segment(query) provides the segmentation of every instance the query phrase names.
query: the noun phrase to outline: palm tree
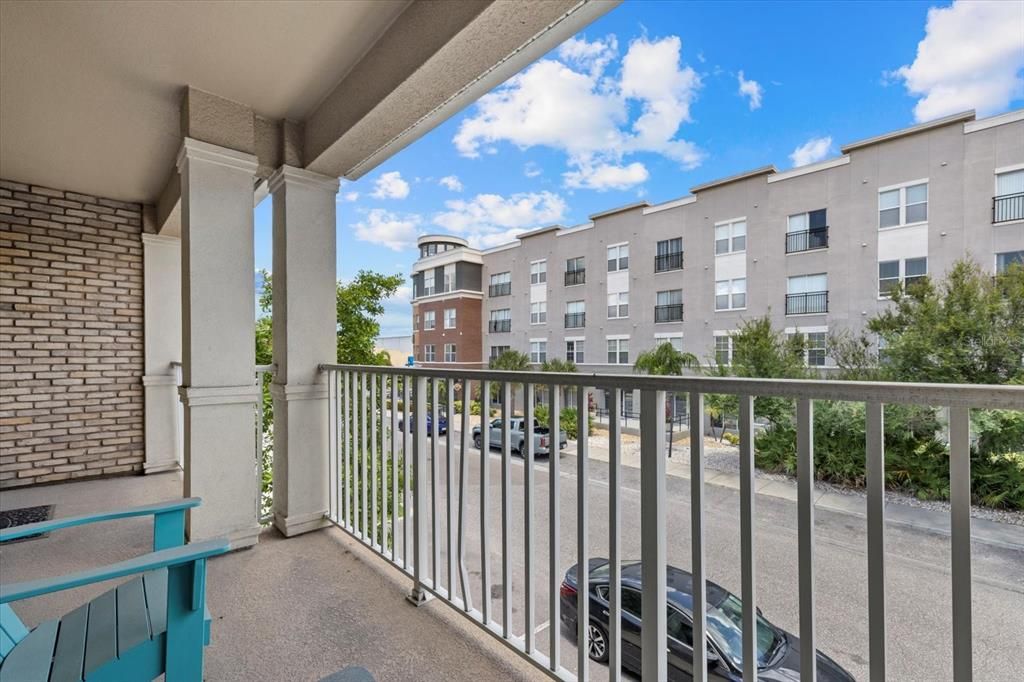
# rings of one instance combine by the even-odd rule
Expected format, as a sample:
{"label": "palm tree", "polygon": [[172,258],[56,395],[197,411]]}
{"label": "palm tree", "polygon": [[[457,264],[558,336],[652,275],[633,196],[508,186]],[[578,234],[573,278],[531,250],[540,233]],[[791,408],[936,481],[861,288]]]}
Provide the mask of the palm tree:
{"label": "palm tree", "polygon": [[[556,357],[545,361],[541,367],[541,372],[568,373],[573,373],[577,372],[577,367],[575,363],[569,360],[565,360]],[[562,389],[562,405],[568,407],[569,403],[570,391],[567,389]]]}
{"label": "palm tree", "polygon": [[663,342],[653,349],[640,353],[634,364],[634,371],[654,375],[681,375],[685,369],[691,369],[698,368],[700,363],[697,357],[693,354],[676,350],[669,342]]}
{"label": "palm tree", "polygon": [[[511,349],[503,352],[499,355],[490,359],[489,364],[489,368],[493,370],[506,371],[525,371],[529,370],[531,365],[529,356],[524,353]],[[499,386],[497,382],[491,383],[491,399],[497,399]],[[512,400],[509,406],[512,415],[514,413],[514,400],[515,392],[512,390]]]}

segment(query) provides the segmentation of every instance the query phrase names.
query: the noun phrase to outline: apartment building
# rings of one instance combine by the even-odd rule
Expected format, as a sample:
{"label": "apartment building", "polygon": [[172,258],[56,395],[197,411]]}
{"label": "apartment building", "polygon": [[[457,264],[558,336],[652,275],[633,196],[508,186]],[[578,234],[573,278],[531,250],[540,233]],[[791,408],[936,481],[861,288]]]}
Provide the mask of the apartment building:
{"label": "apartment building", "polygon": [[[469,300],[479,307],[479,349],[460,346],[452,361],[485,361],[509,347],[527,353],[535,364],[556,356],[572,360],[584,370],[629,373],[637,354],[666,341],[708,362],[729,363],[732,351],[731,335],[744,320],[768,314],[776,327],[807,337],[807,365],[826,369],[832,365],[826,342],[829,331],[861,331],[865,321],[888,305],[888,291],[897,283],[941,274],[966,254],[994,273],[1024,259],[1024,109],[978,121],[972,111],[844,145],[840,157],[780,173],[772,165],[694,186],[686,197],[660,204],[635,203],[592,215],[587,223],[573,227],[551,226],[521,234],[514,242],[481,252],[454,238],[424,237],[421,242],[453,247],[439,254],[422,251],[413,276],[416,289],[414,308],[416,362],[442,362],[440,341],[429,335],[425,315],[442,301]],[[462,268],[477,268],[450,292],[441,291]]]}

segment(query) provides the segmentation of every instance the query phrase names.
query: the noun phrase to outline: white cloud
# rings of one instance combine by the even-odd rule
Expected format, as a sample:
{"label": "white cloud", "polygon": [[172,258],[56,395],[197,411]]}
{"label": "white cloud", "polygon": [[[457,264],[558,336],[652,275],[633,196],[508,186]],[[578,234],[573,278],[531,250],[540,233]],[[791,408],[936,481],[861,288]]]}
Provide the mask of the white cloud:
{"label": "white cloud", "polygon": [[558,222],[563,219],[567,211],[567,205],[560,195],[547,191],[532,193],[517,193],[507,197],[496,194],[480,194],[468,200],[457,199],[444,202],[447,210],[434,216],[433,223],[452,233],[464,236],[474,247],[485,248],[510,241],[518,234],[526,230]]}
{"label": "white cloud", "polygon": [[345,192],[337,194],[336,200],[338,203],[345,202],[355,202],[360,196],[359,192],[352,191],[350,192]]}
{"label": "white cloud", "polygon": [[957,1],[947,7],[933,7],[928,10],[924,39],[919,42],[913,64],[901,66],[886,76],[902,81],[910,94],[919,98],[914,110],[915,120],[925,121],[973,108],[981,115],[996,113],[1006,108],[1013,99],[1024,96],[1024,79],[1021,75],[1024,60],[1024,3],[1011,1]]}
{"label": "white cloud", "polygon": [[454,192],[461,192],[463,189],[463,185],[457,176],[453,175],[450,175],[443,177],[439,180],[439,184]]}
{"label": "white cloud", "polygon": [[752,79],[748,80],[744,78],[744,73],[741,69],[738,74],[738,94],[748,98],[750,111],[761,108],[763,93],[763,87],[756,81]]}
{"label": "white cloud", "polygon": [[412,297],[412,287],[408,285],[400,285],[395,292],[387,301],[387,303],[396,304],[410,304]]}
{"label": "white cloud", "polygon": [[542,169],[540,167],[537,163],[531,161],[524,165],[524,175],[529,178],[537,177],[543,173]]}
{"label": "white cloud", "polygon": [[371,196],[378,199],[402,199],[408,196],[410,191],[409,184],[401,176],[400,171],[384,172],[376,181]]}
{"label": "white cloud", "polygon": [[376,207],[368,212],[365,220],[353,224],[353,230],[357,239],[382,245],[395,251],[400,251],[414,247],[419,233],[420,217],[413,214],[401,215]]}
{"label": "white cloud", "polygon": [[802,166],[818,162],[823,160],[828,156],[832,149],[832,136],[812,138],[798,147],[791,153],[789,157],[794,167]]}
{"label": "white cloud", "polygon": [[593,189],[599,191],[605,191],[609,189],[624,190],[644,182],[648,179],[649,174],[645,166],[638,161],[625,166],[606,164],[601,164],[597,166],[586,165],[580,166],[578,170],[571,171],[563,174],[566,186],[575,189]]}
{"label": "white cloud", "polygon": [[[676,35],[653,41],[643,37],[631,42],[622,60],[621,73],[613,74],[608,66],[618,54],[617,40],[613,36],[600,40],[571,39],[558,49],[560,60],[542,59],[508,81],[504,86],[480,98],[472,115],[464,119],[452,141],[461,155],[475,158],[501,140],[520,147],[545,146],[565,152],[569,169],[566,180],[584,177],[590,169],[623,165],[623,156],[644,152],[661,154],[690,169],[699,165],[704,155],[694,144],[678,137],[680,126],[690,120],[690,109],[702,82],[694,69],[681,63],[682,42]],[[639,110],[639,115],[631,124],[630,109]]]}

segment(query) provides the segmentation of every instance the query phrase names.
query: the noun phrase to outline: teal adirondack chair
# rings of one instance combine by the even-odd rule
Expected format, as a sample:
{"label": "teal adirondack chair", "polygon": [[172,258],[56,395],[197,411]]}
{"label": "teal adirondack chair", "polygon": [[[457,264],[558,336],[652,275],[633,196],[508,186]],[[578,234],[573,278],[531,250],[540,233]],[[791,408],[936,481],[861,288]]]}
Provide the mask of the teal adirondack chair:
{"label": "teal adirondack chair", "polygon": [[[88,682],[152,680],[165,672],[167,682],[200,682],[203,676],[203,647],[210,642],[210,617],[205,605],[206,559],[229,551],[229,542],[223,538],[184,545],[185,511],[201,504],[197,497],[126,509],[29,524],[0,532],[0,543],[33,535],[96,522],[140,516],[153,516],[153,552],[147,555],[66,576],[40,579],[14,584],[0,584],[0,682]],[[11,608],[10,602],[127,576],[137,576],[57,619],[46,621],[29,632]]]}

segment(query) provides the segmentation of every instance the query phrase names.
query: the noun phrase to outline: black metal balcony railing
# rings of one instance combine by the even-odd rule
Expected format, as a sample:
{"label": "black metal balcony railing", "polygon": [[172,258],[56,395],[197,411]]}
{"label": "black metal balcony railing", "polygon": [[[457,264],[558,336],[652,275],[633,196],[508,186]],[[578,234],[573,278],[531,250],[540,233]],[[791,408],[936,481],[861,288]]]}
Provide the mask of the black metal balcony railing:
{"label": "black metal balcony railing", "polygon": [[586,269],[577,269],[579,270],[566,271],[564,280],[565,282],[565,286],[570,286],[584,284],[586,280]]}
{"label": "black metal balcony railing", "polygon": [[993,197],[992,222],[997,223],[1020,220],[1024,220],[1024,192]]}
{"label": "black metal balcony railing", "polygon": [[657,273],[674,270],[678,270],[683,268],[684,257],[682,251],[656,255],[655,258],[655,272]]}
{"label": "black metal balcony railing", "polygon": [[493,333],[510,332],[511,330],[511,319],[500,319],[498,320],[489,320],[489,332]]}
{"label": "black metal balcony railing", "polygon": [[564,317],[564,324],[565,328],[583,328],[585,325],[585,313],[567,313]]}
{"label": "black metal balcony railing", "polygon": [[683,303],[677,304],[655,305],[655,323],[675,322],[679,322],[683,321]]}
{"label": "black metal balcony railing", "polygon": [[507,282],[505,283],[489,285],[488,294],[491,297],[507,296],[511,294],[511,284]]}
{"label": "black metal balcony railing", "polygon": [[786,314],[791,315],[824,313],[828,311],[828,291],[786,294]]}
{"label": "black metal balcony railing", "polygon": [[791,253],[828,248],[828,227],[827,227],[817,228],[796,232],[787,233],[786,238],[786,253]]}

